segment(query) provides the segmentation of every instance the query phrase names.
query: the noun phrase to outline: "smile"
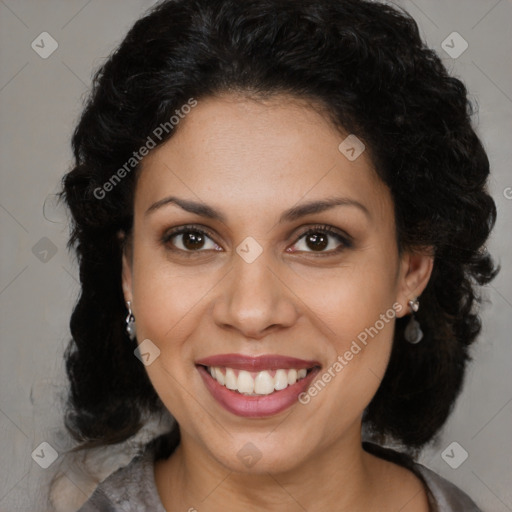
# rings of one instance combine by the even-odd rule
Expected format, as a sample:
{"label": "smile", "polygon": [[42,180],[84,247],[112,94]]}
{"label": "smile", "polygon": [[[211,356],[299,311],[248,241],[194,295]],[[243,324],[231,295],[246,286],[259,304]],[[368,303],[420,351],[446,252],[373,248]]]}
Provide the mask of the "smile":
{"label": "smile", "polygon": [[285,389],[289,386],[304,378],[310,370],[304,369],[290,369],[266,370],[259,372],[249,372],[245,370],[239,370],[231,368],[211,367],[206,367],[212,377],[220,384],[231,390],[250,396],[266,395]]}
{"label": "smile", "polygon": [[298,396],[308,387],[320,368],[320,364],[316,361],[310,361],[285,356],[267,355],[256,357],[245,356],[240,354],[227,354],[213,356],[196,361],[196,366],[206,387],[214,399],[225,409],[238,416],[254,418],[274,415],[290,407],[298,401]]}

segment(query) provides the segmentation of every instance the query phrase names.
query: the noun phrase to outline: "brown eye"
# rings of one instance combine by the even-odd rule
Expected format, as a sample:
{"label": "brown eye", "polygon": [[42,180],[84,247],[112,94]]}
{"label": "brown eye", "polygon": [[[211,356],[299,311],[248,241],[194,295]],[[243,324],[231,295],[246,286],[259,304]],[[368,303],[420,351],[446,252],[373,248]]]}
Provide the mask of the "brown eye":
{"label": "brown eye", "polygon": [[202,252],[206,250],[220,250],[219,246],[215,243],[207,233],[196,228],[195,229],[185,226],[166,233],[161,241],[173,250],[187,252]]}
{"label": "brown eye", "polygon": [[182,237],[182,244],[186,249],[190,250],[194,250],[202,248],[205,242],[205,237],[201,233],[195,232],[189,232],[181,235]]}
{"label": "brown eye", "polygon": [[294,244],[292,252],[304,252],[324,254],[328,255],[338,253],[344,249],[352,247],[352,243],[349,236],[345,236],[340,232],[329,226],[324,226],[316,228],[316,227],[310,229],[301,235],[296,243]]}
{"label": "brown eye", "polygon": [[327,235],[323,233],[312,233],[305,236],[305,242],[308,247],[314,251],[321,251],[325,249],[328,245],[329,241]]}

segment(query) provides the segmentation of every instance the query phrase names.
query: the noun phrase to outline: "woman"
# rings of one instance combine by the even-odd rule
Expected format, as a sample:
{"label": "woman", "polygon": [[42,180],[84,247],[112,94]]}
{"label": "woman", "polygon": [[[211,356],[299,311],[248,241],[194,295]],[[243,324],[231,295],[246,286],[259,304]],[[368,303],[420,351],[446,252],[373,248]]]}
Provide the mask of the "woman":
{"label": "woman", "polygon": [[[178,0],[162,2],[136,24],[95,78],[94,89],[73,137],[75,165],[64,179],[64,196],[74,218],[71,243],[78,253],[82,291],[71,320],[72,341],[66,355],[71,388],[66,426],[84,449],[118,443],[134,436],[148,419],[167,410],[176,420],[176,428],[150,443],[142,454],[102,482],[80,510],[271,510],[432,511],[479,510],[467,494],[413,460],[444,424],[461,389],[469,347],[480,331],[477,286],[490,282],[497,271],[484,246],[495,220],[495,205],[486,190],[489,162],[470,121],[471,111],[462,82],[449,76],[436,54],[422,44],[415,21],[395,8],[364,0]],[[383,447],[392,443],[401,447],[399,451]]]}

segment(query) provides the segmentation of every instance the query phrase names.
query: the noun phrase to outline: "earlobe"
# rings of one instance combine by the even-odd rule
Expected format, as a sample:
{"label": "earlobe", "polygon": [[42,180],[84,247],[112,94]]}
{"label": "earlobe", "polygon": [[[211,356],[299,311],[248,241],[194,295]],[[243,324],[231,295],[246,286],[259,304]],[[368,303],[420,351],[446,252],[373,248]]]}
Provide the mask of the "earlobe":
{"label": "earlobe", "polygon": [[433,269],[434,258],[432,248],[429,247],[420,251],[409,251],[404,254],[401,261],[400,282],[398,288],[398,293],[397,300],[403,307],[400,314],[396,315],[400,317],[406,315],[410,309],[408,304],[410,300],[414,300],[422,294],[428,283]]}

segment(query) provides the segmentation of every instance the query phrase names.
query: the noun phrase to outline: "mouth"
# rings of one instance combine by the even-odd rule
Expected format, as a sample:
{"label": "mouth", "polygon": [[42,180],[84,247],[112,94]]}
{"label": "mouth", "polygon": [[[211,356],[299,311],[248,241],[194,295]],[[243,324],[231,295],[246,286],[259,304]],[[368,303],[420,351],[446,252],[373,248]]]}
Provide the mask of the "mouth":
{"label": "mouth", "polygon": [[291,369],[265,370],[258,372],[252,372],[226,367],[211,367],[205,366],[206,371],[221,385],[231,390],[247,396],[264,396],[285,389],[306,377],[313,369]]}
{"label": "mouth", "polygon": [[255,357],[250,357],[239,354],[228,354],[214,356],[197,361],[196,366],[207,388],[219,404],[229,411],[239,416],[250,417],[263,417],[277,414],[297,402],[299,396],[309,385],[320,369],[320,363],[290,357],[271,355]]}

